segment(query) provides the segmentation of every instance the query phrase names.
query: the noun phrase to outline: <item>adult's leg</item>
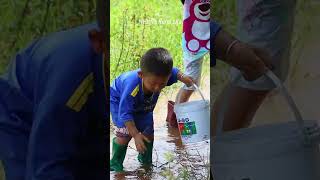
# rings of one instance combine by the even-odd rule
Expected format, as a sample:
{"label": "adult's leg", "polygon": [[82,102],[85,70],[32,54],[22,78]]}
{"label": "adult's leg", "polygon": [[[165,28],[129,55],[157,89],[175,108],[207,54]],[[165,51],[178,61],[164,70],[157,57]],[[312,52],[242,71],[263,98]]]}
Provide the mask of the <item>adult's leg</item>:
{"label": "adult's leg", "polygon": [[[185,67],[185,71],[184,74],[193,78],[198,87],[200,85],[202,68],[203,60],[203,58],[201,58],[190,62],[184,60]],[[179,91],[176,98],[176,102],[180,103],[187,102],[194,91],[195,90],[194,87],[187,87],[185,84]]]}
{"label": "adult's leg", "polygon": [[[223,115],[224,119],[223,120],[223,130],[226,131],[234,130],[247,127],[249,126],[254,115],[268,93],[270,91],[264,90],[266,91],[258,91],[234,86],[230,84],[223,91],[217,99],[212,109],[211,135],[215,137],[218,113],[222,113],[222,103],[226,103],[226,107],[225,111]],[[226,96],[228,96],[228,102],[223,102]]]}

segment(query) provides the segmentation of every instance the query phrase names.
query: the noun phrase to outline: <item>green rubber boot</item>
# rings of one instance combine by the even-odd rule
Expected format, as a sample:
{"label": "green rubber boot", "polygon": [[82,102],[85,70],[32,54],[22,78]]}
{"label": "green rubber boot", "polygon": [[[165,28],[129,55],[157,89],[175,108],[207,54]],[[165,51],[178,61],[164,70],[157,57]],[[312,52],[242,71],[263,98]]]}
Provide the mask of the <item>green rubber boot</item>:
{"label": "green rubber boot", "polygon": [[145,144],[147,149],[144,153],[144,154],[139,153],[138,158],[139,162],[143,165],[151,165],[152,163],[152,157],[153,145],[153,141],[149,142],[151,143],[145,142]]}
{"label": "green rubber boot", "polygon": [[112,171],[119,172],[123,171],[123,161],[124,161],[127,149],[127,145],[123,145],[119,144],[116,142],[116,138],[113,139],[112,148],[112,159],[110,161],[110,170]]}

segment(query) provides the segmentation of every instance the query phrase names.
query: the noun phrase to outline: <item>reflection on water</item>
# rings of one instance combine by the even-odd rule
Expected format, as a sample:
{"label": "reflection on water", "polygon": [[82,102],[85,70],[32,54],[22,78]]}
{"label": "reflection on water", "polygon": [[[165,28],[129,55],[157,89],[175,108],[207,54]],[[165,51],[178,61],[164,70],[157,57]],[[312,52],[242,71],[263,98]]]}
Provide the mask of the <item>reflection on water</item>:
{"label": "reflection on water", "polygon": [[117,173],[111,172],[110,179],[115,179],[168,179],[161,175],[169,169],[172,171],[175,176],[178,176],[184,168],[193,170],[189,172],[191,176],[200,177],[204,177],[208,174],[209,152],[209,141],[201,142],[188,145],[183,145],[180,136],[179,132],[177,128],[170,128],[165,125],[163,126],[155,128],[155,137],[153,153],[153,167],[148,169],[141,167],[137,159],[138,152],[135,149],[134,141],[130,141],[129,145],[124,163],[125,173]]}
{"label": "reflection on water", "polygon": [[[152,169],[146,170],[140,167],[137,157],[138,153],[135,149],[134,140],[130,141],[125,160],[124,161],[124,167],[125,173],[117,174],[113,172],[110,173],[110,179],[143,179],[147,180],[152,179],[169,179],[168,176],[171,172],[176,177],[181,174],[180,179],[207,179],[208,174],[209,154],[209,142],[210,141],[187,145],[183,145],[177,128],[170,128],[166,126],[167,105],[168,101],[174,99],[179,89],[174,89],[171,93],[163,94],[160,97],[153,113],[154,119],[154,138],[153,161],[153,165]],[[206,98],[210,96],[210,80],[209,74],[203,74],[202,79],[203,83],[201,87],[202,92]],[[194,93],[191,97],[189,101],[202,99],[198,93]],[[111,139],[115,136],[110,134]],[[110,153],[112,148],[110,145]]]}

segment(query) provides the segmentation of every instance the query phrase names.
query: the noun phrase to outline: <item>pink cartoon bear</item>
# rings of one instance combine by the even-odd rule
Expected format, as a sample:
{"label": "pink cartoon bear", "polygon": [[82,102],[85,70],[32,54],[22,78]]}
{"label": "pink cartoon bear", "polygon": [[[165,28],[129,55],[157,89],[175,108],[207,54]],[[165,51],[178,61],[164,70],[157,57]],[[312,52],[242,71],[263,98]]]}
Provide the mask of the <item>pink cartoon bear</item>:
{"label": "pink cartoon bear", "polygon": [[205,47],[208,51],[210,48],[210,0],[185,0],[191,2],[190,6],[188,7],[187,3],[185,1],[185,11],[183,25],[183,31],[186,43],[186,46],[189,51],[195,53],[201,49],[199,48]]}

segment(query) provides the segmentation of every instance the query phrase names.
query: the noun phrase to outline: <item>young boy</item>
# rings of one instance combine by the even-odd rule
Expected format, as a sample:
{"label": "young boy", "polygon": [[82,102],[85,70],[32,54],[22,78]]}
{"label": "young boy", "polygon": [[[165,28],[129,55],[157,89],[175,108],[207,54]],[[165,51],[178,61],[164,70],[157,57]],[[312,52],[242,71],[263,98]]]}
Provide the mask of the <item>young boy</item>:
{"label": "young boy", "polygon": [[169,86],[175,83],[179,80],[189,86],[193,83],[191,78],[181,73],[177,68],[173,68],[173,61],[171,56],[167,50],[163,48],[154,48],[147,51],[142,57],[140,63],[140,69],[124,73],[114,80],[110,88],[110,110],[115,128],[115,133],[116,137],[113,139],[112,158],[110,162],[111,171],[123,171],[123,163],[129,141],[134,138],[136,147],[139,152],[138,159],[143,165],[150,165],[152,162],[153,136],[154,131],[153,126],[153,111],[161,91],[165,86]]}

